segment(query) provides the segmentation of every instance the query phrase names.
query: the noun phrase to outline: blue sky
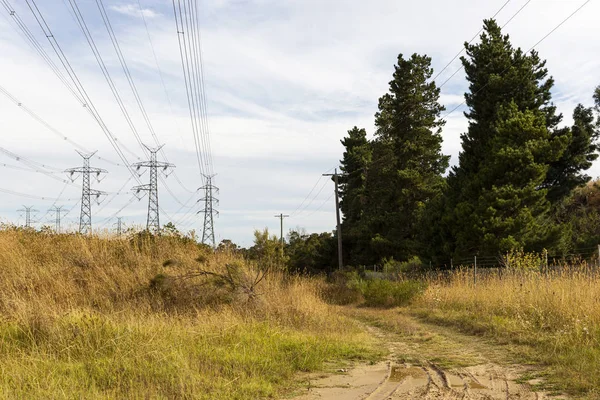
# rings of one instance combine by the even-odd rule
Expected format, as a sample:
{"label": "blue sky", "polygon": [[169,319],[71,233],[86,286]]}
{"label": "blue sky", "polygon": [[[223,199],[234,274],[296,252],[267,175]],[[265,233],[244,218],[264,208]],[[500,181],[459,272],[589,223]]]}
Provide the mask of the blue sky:
{"label": "blue sky", "polygon": [[[397,54],[425,53],[431,56],[436,74],[461,48],[481,28],[482,20],[495,14],[507,0],[481,1],[474,0],[402,2],[395,0],[305,0],[301,1],[265,0],[201,0],[200,5],[207,101],[216,184],[220,187],[220,215],[216,222],[217,240],[228,238],[243,245],[251,245],[253,230],[266,227],[278,233],[278,212],[293,214],[286,222],[286,228],[297,227],[316,232],[334,230],[333,184],[319,176],[337,165],[343,150],[339,141],[354,124],[372,133],[378,97],[386,92]],[[104,0],[108,14],[142,100],[169,160],[177,165],[177,176],[188,190],[201,186],[196,162],[171,2],[159,0]],[[119,159],[98,126],[21,37],[8,13],[0,6],[0,85],[65,136],[111,160]],[[592,1],[537,47],[555,80],[554,99],[568,124],[573,107],[580,102],[590,106],[593,88],[600,83],[600,29],[595,16],[600,15],[600,3]],[[90,50],[64,1],[37,1],[38,6],[104,119],[121,142],[142,158],[142,153],[113,98]],[[37,162],[62,170],[82,164],[76,151],[0,93],[0,128],[3,148]],[[505,28],[515,45],[527,50],[585,1],[532,0]],[[76,0],[143,141],[152,142],[118,62],[94,0]],[[0,189],[49,197],[78,198],[80,189],[40,173],[1,167]],[[200,229],[203,221],[191,216],[199,208],[181,208],[191,194],[171,176],[165,180],[174,197],[160,185],[161,221],[184,220],[181,230]],[[0,220],[22,223],[21,204],[36,206],[40,225],[52,221],[46,211],[53,202],[0,193]],[[460,147],[459,135],[467,128],[462,108],[448,116],[444,133],[444,151],[455,163]],[[113,193],[123,186],[129,177],[127,170],[93,158],[93,164],[111,172],[93,187]],[[110,228],[115,220],[107,220],[129,202],[131,195],[124,194],[95,207],[94,226]],[[441,101],[449,111],[462,102],[466,84],[460,71],[442,89]],[[51,56],[55,56],[24,0],[7,0]],[[119,211],[125,224],[145,224],[146,198]],[[503,24],[528,1],[510,0],[496,18]],[[163,89],[140,12],[144,13],[171,104]],[[77,222],[79,211],[74,201],[64,201],[59,204],[75,208],[66,216],[65,224]],[[440,84],[461,66],[457,59],[437,78]],[[27,167],[1,152],[0,164]],[[316,188],[303,207],[294,213],[318,180]],[[595,164],[589,175],[600,176],[600,164]]]}

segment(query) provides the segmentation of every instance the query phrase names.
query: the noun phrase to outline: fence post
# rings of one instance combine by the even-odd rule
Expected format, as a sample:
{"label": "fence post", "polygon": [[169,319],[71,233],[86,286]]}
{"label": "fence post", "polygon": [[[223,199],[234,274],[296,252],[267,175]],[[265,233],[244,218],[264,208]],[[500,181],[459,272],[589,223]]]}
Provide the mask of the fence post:
{"label": "fence post", "polygon": [[474,287],[476,284],[477,267],[477,256],[474,256],[474,273],[473,277],[474,281]]}
{"label": "fence post", "polygon": [[[452,257],[450,261],[451,267],[452,270],[453,268],[453,261]],[[599,253],[600,251],[600,244],[599,246]]]}

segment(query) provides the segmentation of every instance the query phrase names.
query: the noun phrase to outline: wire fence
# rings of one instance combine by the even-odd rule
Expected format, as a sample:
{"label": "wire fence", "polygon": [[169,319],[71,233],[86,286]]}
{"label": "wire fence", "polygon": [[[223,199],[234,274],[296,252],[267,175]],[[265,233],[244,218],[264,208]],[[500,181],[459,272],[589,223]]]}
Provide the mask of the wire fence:
{"label": "wire fence", "polygon": [[440,282],[448,281],[459,276],[467,277],[475,284],[480,281],[492,279],[501,279],[508,276],[524,276],[534,274],[547,277],[582,276],[588,277],[590,280],[600,278],[600,245],[592,247],[581,248],[574,252],[562,254],[551,254],[547,252],[535,253],[511,253],[495,256],[477,256],[455,259],[449,259],[446,263],[423,265],[403,268],[396,265],[365,267],[363,271],[369,278],[396,279],[400,276],[408,278]]}

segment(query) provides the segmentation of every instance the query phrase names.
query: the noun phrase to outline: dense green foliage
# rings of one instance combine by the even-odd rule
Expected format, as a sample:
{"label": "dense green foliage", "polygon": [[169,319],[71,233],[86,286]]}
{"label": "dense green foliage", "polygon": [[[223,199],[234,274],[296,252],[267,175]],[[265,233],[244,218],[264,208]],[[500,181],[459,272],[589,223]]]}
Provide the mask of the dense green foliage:
{"label": "dense green foliage", "polygon": [[422,222],[426,203],[441,194],[445,183],[442,175],[448,166],[449,157],[441,154],[441,129],[444,124],[439,115],[445,109],[438,102],[440,91],[430,79],[432,75],[431,61],[430,57],[413,54],[410,58],[398,57],[388,92],[379,99],[379,110],[375,116],[376,133],[373,142],[367,142],[366,132],[355,127],[342,142],[345,148],[342,164],[343,177],[341,190],[342,210],[344,214],[343,231],[350,248],[348,254],[354,263],[375,263],[383,257],[407,258],[420,251],[418,228]]}
{"label": "dense green foliage", "polygon": [[[552,133],[561,119],[551,101],[552,78],[548,74],[545,64],[534,51],[528,55],[512,47],[508,37],[503,34],[494,20],[484,22],[485,28],[479,44],[465,45],[467,56],[461,58],[470,87],[465,97],[469,111],[465,114],[469,120],[469,130],[462,135],[463,148],[459,156],[459,164],[452,169],[449,178],[449,206],[444,215],[446,225],[454,241],[447,248],[453,255],[462,257],[472,254],[494,254],[521,247],[530,250],[553,245],[558,237],[553,225],[548,223],[550,207],[547,188],[543,186],[551,163],[559,160],[568,140],[562,129]],[[561,187],[562,182],[558,180],[554,185]]]}
{"label": "dense green foliage", "polygon": [[416,256],[435,265],[447,264],[450,259],[480,254],[493,256],[515,250],[536,251],[551,250],[553,254],[567,253],[583,245],[598,243],[597,229],[590,225],[596,210],[578,208],[578,191],[591,179],[585,172],[598,157],[600,128],[600,86],[594,92],[595,107],[577,106],[573,111],[573,126],[561,126],[562,116],[552,101],[553,80],[544,61],[536,51],[527,52],[515,47],[494,20],[486,20],[479,42],[465,45],[466,54],[461,59],[469,86],[465,99],[469,128],[461,135],[462,147],[457,164],[445,175],[450,159],[441,152],[444,107],[439,102],[440,90],[432,79],[431,58],[415,54],[409,58],[399,55],[387,93],[380,98],[376,116],[374,137],[369,141],[365,130],[354,127],[342,141],[344,148],[340,196],[343,219],[344,257],[347,265],[380,265],[390,258],[403,262]]}
{"label": "dense green foliage", "polygon": [[[398,56],[388,92],[379,98],[373,138],[369,139],[365,129],[353,127],[341,141],[344,148],[339,179],[345,266],[401,269],[401,273],[417,274],[429,267],[450,267],[451,262],[476,255],[494,259],[501,254],[524,251],[547,252],[554,255],[571,253],[600,244],[600,192],[598,183],[588,184],[591,178],[586,173],[598,157],[600,149],[600,85],[593,90],[593,106],[577,105],[572,112],[573,124],[566,127],[552,100],[553,79],[537,51],[526,52],[514,46],[494,20],[485,20],[479,43],[465,43],[465,55],[461,59],[469,86],[465,96],[468,129],[461,135],[462,147],[457,164],[448,171],[449,157],[441,152],[444,107],[439,103],[440,90],[432,78],[431,58],[425,55]],[[256,232],[255,247],[243,251],[249,258],[265,260],[269,264],[284,266],[290,271],[304,273],[332,272],[336,270],[337,248],[335,234],[290,232],[281,258],[279,241],[265,232]],[[222,243],[219,248],[231,248],[232,243]]]}

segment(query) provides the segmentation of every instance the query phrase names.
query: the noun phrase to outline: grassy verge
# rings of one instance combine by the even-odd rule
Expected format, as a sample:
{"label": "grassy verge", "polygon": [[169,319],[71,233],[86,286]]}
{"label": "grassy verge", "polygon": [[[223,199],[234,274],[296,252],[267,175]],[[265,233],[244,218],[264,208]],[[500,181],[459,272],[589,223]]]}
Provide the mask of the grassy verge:
{"label": "grassy verge", "polygon": [[[0,230],[0,266],[3,272],[0,284],[0,398],[169,398],[236,399],[275,397],[291,385],[295,372],[321,370],[329,362],[377,357],[371,342],[357,325],[320,300],[319,283],[271,272],[252,288],[252,293],[244,292],[244,282],[251,281],[260,273],[260,266],[249,264],[233,255],[208,253],[194,243],[172,238],[131,237],[125,241],[65,235],[47,235],[17,230]],[[198,274],[200,270],[223,276],[230,272],[239,285],[228,285],[214,275]]]}
{"label": "grassy verge", "polygon": [[464,332],[493,338],[499,342],[518,345],[520,361],[545,365],[545,380],[550,387],[573,394],[597,398],[600,393],[600,307],[598,303],[600,296],[600,279],[582,270],[575,269],[567,274],[541,274],[533,272],[513,273],[481,279],[474,286],[471,275],[457,272],[449,280],[429,282],[428,289],[412,309],[411,313],[436,324],[452,326]]}

